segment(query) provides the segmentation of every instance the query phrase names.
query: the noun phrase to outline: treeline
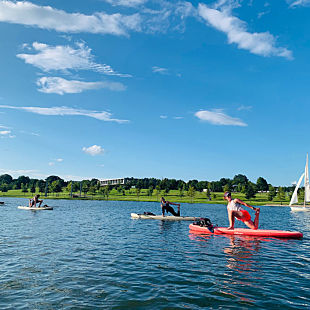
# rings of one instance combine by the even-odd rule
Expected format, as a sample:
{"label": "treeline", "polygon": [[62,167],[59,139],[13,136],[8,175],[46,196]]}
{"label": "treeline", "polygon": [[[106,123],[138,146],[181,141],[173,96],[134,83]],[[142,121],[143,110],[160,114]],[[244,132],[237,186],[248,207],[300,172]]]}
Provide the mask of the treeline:
{"label": "treeline", "polygon": [[[187,182],[180,180],[164,178],[166,179],[146,178],[141,179],[135,178],[126,178],[126,184],[114,186],[120,191],[128,190],[132,188],[140,189],[146,189],[151,192],[155,190],[167,193],[171,190],[178,190],[181,192],[205,191],[208,197],[215,192],[223,192],[227,191],[244,193],[248,199],[254,197],[257,192],[268,192],[269,200],[273,200],[273,197],[293,191],[294,187],[281,187],[277,188],[268,183],[263,177],[259,177],[255,183],[250,181],[245,175],[239,174],[232,179],[226,178],[222,178],[218,181],[205,181],[191,180]],[[21,190],[25,193],[28,192],[33,193],[37,192],[44,193],[59,193],[64,191],[94,194],[98,192],[104,192],[104,188],[100,187],[100,183],[98,179],[78,181],[66,181],[57,176],[48,176],[45,180],[39,179],[32,179],[26,176],[21,176],[15,179],[7,173],[0,176],[0,191],[5,192],[9,190]],[[105,191],[109,190],[113,186],[106,186]]]}

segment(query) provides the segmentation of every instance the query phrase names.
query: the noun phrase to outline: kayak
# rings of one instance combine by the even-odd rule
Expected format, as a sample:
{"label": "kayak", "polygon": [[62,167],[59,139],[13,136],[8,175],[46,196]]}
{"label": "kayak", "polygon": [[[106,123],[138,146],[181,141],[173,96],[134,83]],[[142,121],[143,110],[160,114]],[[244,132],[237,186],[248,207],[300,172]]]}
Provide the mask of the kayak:
{"label": "kayak", "polygon": [[232,230],[230,230],[225,227],[214,227],[214,232],[212,232],[206,227],[202,227],[198,225],[190,224],[189,227],[191,231],[198,232],[206,234],[213,234],[220,235],[218,234],[235,235],[251,236],[262,237],[269,237],[282,238],[295,239],[302,238],[303,236],[302,232],[294,231],[271,230],[258,229],[256,230],[244,228],[236,228]]}
{"label": "kayak", "polygon": [[153,215],[147,215],[143,214],[131,213],[131,218],[136,219],[148,219],[165,220],[170,220],[179,221],[183,220],[188,221],[193,221],[197,218],[193,217],[183,216],[171,216]]}
{"label": "kayak", "polygon": [[53,207],[32,207],[22,206],[18,206],[18,209],[29,210],[37,211],[38,210],[53,210]]}

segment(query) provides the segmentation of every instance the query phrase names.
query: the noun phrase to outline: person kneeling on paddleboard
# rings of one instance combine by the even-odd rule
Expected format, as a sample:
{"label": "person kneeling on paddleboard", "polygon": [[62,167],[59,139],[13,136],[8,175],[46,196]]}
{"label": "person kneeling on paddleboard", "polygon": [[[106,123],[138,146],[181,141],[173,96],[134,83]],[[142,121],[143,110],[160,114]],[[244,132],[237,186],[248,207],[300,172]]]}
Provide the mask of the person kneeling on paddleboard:
{"label": "person kneeling on paddleboard", "polygon": [[39,206],[37,207],[40,207],[43,201],[44,200],[39,200],[40,195],[38,194],[36,195],[31,199],[29,201],[29,207],[31,208],[35,208],[37,203],[39,203]]}
{"label": "person kneeling on paddleboard", "polygon": [[[225,192],[224,195],[224,200],[228,200],[227,208],[230,227],[229,225],[228,229],[234,229],[235,218],[236,218],[241,221],[245,224],[251,229],[255,229],[254,230],[258,229],[259,219],[260,208],[255,208],[244,202],[239,199],[232,199],[231,194],[230,192]],[[255,210],[255,216],[254,223],[251,219],[251,216],[248,211],[245,210],[240,206],[243,205],[254,210]]]}
{"label": "person kneeling on paddleboard", "polygon": [[[180,216],[180,204],[178,204],[171,202],[165,200],[164,197],[161,197],[161,201],[162,215],[165,216],[165,212],[169,212],[175,216]],[[177,214],[171,206],[169,206],[171,205],[169,204],[178,206],[178,211]]]}

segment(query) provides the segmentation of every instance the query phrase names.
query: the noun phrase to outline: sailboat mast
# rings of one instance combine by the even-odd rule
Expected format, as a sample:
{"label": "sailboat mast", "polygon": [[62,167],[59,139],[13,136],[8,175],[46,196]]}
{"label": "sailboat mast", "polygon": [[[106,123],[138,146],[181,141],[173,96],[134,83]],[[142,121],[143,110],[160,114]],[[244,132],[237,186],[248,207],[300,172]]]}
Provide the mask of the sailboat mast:
{"label": "sailboat mast", "polygon": [[306,206],[307,194],[309,179],[308,162],[308,152],[307,154],[306,163],[305,170],[304,187],[305,187],[304,192],[304,207]]}

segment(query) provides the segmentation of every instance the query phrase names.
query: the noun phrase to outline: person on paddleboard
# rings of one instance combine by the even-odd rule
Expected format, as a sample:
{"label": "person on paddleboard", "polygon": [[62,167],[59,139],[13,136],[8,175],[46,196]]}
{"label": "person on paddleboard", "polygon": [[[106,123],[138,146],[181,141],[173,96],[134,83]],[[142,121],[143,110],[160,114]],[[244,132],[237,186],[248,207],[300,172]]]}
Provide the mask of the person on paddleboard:
{"label": "person on paddleboard", "polygon": [[35,208],[37,203],[39,203],[38,207],[40,207],[43,201],[44,200],[39,200],[40,195],[39,194],[35,195],[32,199],[29,200],[29,207],[31,208]]}
{"label": "person on paddleboard", "polygon": [[[162,215],[165,216],[165,212],[169,212],[175,216],[180,216],[180,204],[175,203],[171,202],[165,200],[164,197],[161,197],[161,201]],[[178,212],[174,212],[176,211],[169,205],[174,205],[178,206]]]}
{"label": "person on paddleboard", "polygon": [[[230,227],[229,225],[228,229],[234,229],[235,218],[236,218],[241,221],[251,229],[255,229],[254,230],[258,229],[259,219],[260,208],[256,208],[248,204],[237,198],[236,199],[232,199],[231,194],[230,192],[225,192],[224,195],[224,200],[228,200],[227,208]],[[251,219],[251,216],[248,211],[245,210],[240,206],[243,205],[253,210],[255,210],[255,216],[254,223]]]}

